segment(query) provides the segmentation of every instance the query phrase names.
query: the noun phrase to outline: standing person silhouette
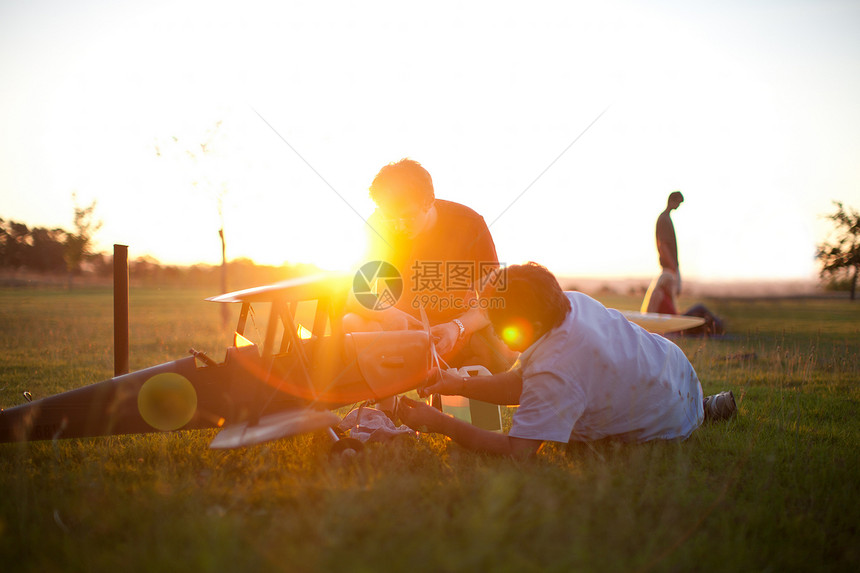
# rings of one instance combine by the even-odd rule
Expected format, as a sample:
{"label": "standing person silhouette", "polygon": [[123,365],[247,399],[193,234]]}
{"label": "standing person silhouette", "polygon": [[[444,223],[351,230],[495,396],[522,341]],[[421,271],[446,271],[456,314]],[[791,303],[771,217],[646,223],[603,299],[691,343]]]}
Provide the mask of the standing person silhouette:
{"label": "standing person silhouette", "polygon": [[[677,208],[684,200],[680,191],[674,191],[669,195],[666,208],[658,217],[655,230],[657,250],[662,271],[660,276],[653,281],[647,290],[640,312],[668,314],[681,314],[678,309],[676,300],[681,291],[681,279],[679,267],[677,243],[674,227],[671,217],[671,211]],[[705,319],[705,324],[685,331],[685,335],[716,335],[725,333],[725,328],[721,320],[702,304],[697,304],[682,313],[688,316],[697,316]]]}
{"label": "standing person silhouette", "polygon": [[672,292],[675,297],[681,293],[681,279],[679,267],[677,241],[673,222],[671,218],[671,211],[677,208],[684,200],[682,193],[678,190],[669,194],[666,208],[658,217],[655,230],[657,250],[660,264],[664,273],[672,273],[673,277],[666,277],[674,280]]}

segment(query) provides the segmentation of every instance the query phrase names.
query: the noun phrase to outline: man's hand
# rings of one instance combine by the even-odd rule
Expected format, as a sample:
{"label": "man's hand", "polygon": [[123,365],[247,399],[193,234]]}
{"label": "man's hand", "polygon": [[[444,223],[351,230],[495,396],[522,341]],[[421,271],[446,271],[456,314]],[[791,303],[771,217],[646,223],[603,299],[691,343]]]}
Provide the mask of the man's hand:
{"label": "man's hand", "polygon": [[441,431],[441,427],[442,419],[446,416],[442,412],[422,402],[414,401],[402,395],[398,401],[398,415],[401,421],[411,428],[417,431],[437,433]]}
{"label": "man's hand", "polygon": [[434,367],[430,372],[426,381],[427,385],[417,388],[418,395],[424,398],[433,394],[450,395],[461,395],[465,382],[462,376],[444,371]]}
{"label": "man's hand", "polygon": [[430,331],[438,353],[443,355],[449,352],[454,347],[459,337],[459,328],[454,322],[449,322],[436,325],[431,327]]}
{"label": "man's hand", "polygon": [[432,407],[420,402],[401,397],[399,403],[398,414],[403,422],[416,431],[438,433],[446,435],[464,447],[471,450],[523,458],[535,454],[542,444],[541,440],[522,439],[482,429],[447,415]]}

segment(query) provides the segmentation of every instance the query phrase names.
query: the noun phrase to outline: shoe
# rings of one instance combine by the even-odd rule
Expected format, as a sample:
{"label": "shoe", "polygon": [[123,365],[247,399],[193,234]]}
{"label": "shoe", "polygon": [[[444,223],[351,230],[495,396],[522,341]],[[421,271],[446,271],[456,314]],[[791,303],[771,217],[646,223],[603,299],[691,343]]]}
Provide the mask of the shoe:
{"label": "shoe", "polygon": [[703,400],[704,412],[704,421],[718,421],[728,419],[736,415],[737,411],[737,407],[735,399],[731,391],[725,391],[714,395],[708,396]]}

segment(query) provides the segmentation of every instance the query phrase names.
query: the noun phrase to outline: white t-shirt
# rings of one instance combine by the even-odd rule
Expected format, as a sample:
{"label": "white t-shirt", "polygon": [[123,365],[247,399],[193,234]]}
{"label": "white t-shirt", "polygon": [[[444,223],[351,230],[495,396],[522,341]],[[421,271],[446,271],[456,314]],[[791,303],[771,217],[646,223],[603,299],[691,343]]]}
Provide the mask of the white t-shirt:
{"label": "white t-shirt", "polygon": [[514,415],[510,436],[559,442],[596,440],[612,436],[626,441],[640,442],[658,439],[686,439],[703,421],[702,389],[694,369],[680,348],[664,337],[649,332],[630,322],[619,312],[606,307],[581,292],[565,292],[573,307],[562,324],[547,333],[523,352],[514,368],[522,370],[523,386],[519,407]]}

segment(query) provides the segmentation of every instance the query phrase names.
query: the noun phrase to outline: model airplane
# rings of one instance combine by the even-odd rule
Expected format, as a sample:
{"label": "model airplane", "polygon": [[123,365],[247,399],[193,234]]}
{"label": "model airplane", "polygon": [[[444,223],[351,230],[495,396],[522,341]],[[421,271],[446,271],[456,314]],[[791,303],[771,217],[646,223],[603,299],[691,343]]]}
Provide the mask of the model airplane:
{"label": "model airplane", "polygon": [[[221,295],[207,301],[242,304],[232,346],[221,363],[192,348],[190,356],[0,411],[0,442],[73,438],[211,428],[221,428],[210,444],[211,448],[235,448],[314,431],[326,430],[335,442],[335,449],[358,448],[354,440],[340,440],[332,429],[341,419],[329,410],[357,403],[375,401],[415,389],[426,381],[434,349],[425,317],[425,330],[358,333],[342,333],[340,325],[351,280],[341,275],[316,275]],[[269,305],[269,316],[262,349],[243,335],[253,308]],[[627,319],[660,333],[675,317],[626,312]]]}
{"label": "model airplane", "polygon": [[[329,410],[356,403],[377,400],[412,390],[424,382],[430,367],[430,336],[425,330],[344,334],[339,328],[350,281],[342,276],[319,275],[231,293],[207,299],[219,303],[241,303],[241,308],[233,342],[222,363],[192,349],[190,356],[0,411],[0,442],[71,438],[211,428],[222,428],[209,445],[213,448],[234,448],[313,431],[326,431],[339,444],[333,428],[341,419]],[[243,335],[251,309],[268,304],[269,316],[262,349]],[[313,316],[302,324],[295,314],[308,305],[300,313]]]}

